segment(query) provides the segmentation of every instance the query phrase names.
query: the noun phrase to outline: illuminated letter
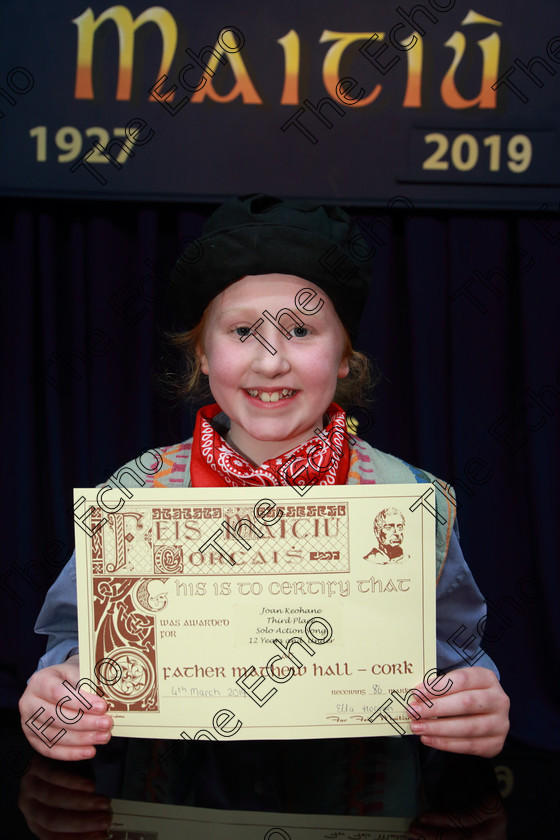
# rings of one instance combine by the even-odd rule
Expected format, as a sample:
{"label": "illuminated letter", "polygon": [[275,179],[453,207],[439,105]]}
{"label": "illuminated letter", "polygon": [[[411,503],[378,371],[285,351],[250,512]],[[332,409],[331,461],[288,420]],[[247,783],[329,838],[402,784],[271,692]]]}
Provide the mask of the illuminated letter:
{"label": "illuminated letter", "polygon": [[126,530],[126,519],[132,519],[135,523],[137,532],[141,530],[143,526],[142,523],[144,514],[132,511],[128,511],[123,513],[109,513],[108,517],[114,537],[114,562],[108,563],[106,567],[107,571],[114,572],[121,568],[126,566],[127,560],[127,550],[133,540],[142,538]]}
{"label": "illuminated letter", "polygon": [[78,28],[78,38],[75,99],[93,99],[92,71],[94,36],[98,27],[108,20],[113,20],[118,30],[119,44],[119,67],[116,100],[130,100],[131,94],[134,40],[134,33],[141,26],[148,22],[155,23],[159,28],[163,42],[162,55],[158,78],[168,73],[174,57],[177,43],[177,27],[173,15],[161,6],[147,8],[135,21],[127,7],[121,5],[110,7],[95,20],[92,8],[88,9],[72,21]]}

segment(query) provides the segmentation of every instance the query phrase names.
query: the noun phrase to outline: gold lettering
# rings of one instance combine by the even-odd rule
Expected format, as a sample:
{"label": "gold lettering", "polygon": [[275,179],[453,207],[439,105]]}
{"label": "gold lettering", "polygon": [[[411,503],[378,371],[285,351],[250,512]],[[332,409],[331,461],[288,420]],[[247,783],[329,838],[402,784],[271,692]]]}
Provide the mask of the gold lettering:
{"label": "gold lettering", "polygon": [[75,99],[93,99],[92,66],[93,59],[94,37],[97,29],[107,20],[112,20],[117,27],[119,40],[119,67],[116,96],[116,100],[130,100],[131,94],[134,44],[135,31],[144,24],[150,22],[155,23],[159,28],[163,42],[161,63],[156,79],[168,73],[174,57],[177,44],[177,26],[173,15],[161,6],[147,8],[135,21],[127,7],[120,5],[110,7],[95,20],[92,9],[88,8],[78,17],[71,21],[78,27],[78,41],[75,92]]}
{"label": "gold lettering", "polygon": [[299,104],[299,80],[300,58],[300,42],[299,35],[293,29],[277,41],[282,47],[284,51],[285,73],[284,86],[281,99],[279,104],[284,104],[295,105]]}
{"label": "gold lettering", "polygon": [[[481,86],[478,95],[472,99],[466,99],[458,92],[455,82],[456,71],[464,56],[466,45],[466,39],[463,33],[457,31],[446,41],[445,46],[453,49],[455,54],[451,65],[442,82],[441,89],[442,102],[449,107],[455,109],[462,109],[477,106],[482,109],[495,109],[497,92],[491,88],[497,78],[499,62],[500,46],[500,37],[496,32],[477,42],[483,54]],[[481,23],[502,26],[501,22],[483,16],[471,10],[464,19],[461,25],[477,24]]]}
{"label": "gold lettering", "polygon": [[[362,41],[366,42],[376,33],[370,32],[339,32],[324,30],[320,38],[320,43],[335,41],[326,53],[323,65],[323,82],[326,90],[336,102],[339,98],[336,89],[341,77],[340,65],[343,53],[350,44],[356,41]],[[377,84],[370,95],[355,102],[349,100],[344,103],[347,107],[363,107],[374,101],[382,90],[382,84]],[[384,38],[384,33],[378,32],[378,36],[380,40]]]}
{"label": "gold lettering", "polygon": [[[262,100],[256,90],[250,78],[246,67],[240,53],[227,52],[226,56],[229,61],[236,83],[232,88],[229,93],[222,95],[217,92],[213,85],[213,76],[219,63],[219,56],[213,55],[206,66],[211,77],[201,90],[194,93],[192,97],[192,103],[202,102],[207,96],[214,101],[221,102],[229,102],[241,95],[244,104],[262,104]],[[213,48],[219,55],[224,54],[224,49],[218,40]]]}
{"label": "gold lettering", "polygon": [[[421,99],[421,87],[423,67],[423,41],[419,33],[415,32],[412,34],[418,39],[413,48],[406,51],[407,63],[407,86],[403,103],[403,107],[413,107],[420,108],[422,104]],[[407,38],[398,42],[402,44],[411,39]]]}

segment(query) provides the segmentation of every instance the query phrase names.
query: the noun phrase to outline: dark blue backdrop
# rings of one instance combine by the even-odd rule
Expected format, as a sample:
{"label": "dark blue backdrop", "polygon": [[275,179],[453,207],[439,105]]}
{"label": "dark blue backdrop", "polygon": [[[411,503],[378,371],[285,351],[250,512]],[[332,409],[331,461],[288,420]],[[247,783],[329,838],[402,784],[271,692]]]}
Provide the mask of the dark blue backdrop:
{"label": "dark blue backdrop", "polygon": [[[374,423],[365,436],[369,441],[455,484],[460,502],[459,519],[464,550],[479,585],[494,607],[487,629],[497,641],[486,646],[501,668],[504,688],[512,697],[512,733],[543,748],[560,748],[559,628],[555,618],[560,608],[558,495],[560,380],[558,302],[560,222],[541,216],[424,213],[396,211],[380,216],[372,209],[353,213],[377,233],[373,287],[357,346],[377,359],[384,374],[373,410]],[[145,448],[171,443],[190,435],[191,415],[155,393],[152,378],[160,353],[156,321],[165,282],[165,265],[175,258],[181,238],[198,235],[211,206],[4,199],[0,239],[2,314],[2,363],[5,376],[2,425],[6,549],[2,552],[2,660],[0,674],[0,705],[14,706],[46,643],[31,631],[46,590],[69,555],[72,542],[72,487],[93,485]]]}

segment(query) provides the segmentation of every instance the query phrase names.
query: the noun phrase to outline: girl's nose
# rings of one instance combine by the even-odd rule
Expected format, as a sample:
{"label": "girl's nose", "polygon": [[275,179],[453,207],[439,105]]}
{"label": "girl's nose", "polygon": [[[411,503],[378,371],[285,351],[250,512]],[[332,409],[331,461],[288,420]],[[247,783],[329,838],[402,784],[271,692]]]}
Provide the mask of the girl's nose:
{"label": "girl's nose", "polygon": [[286,351],[288,340],[278,331],[271,324],[258,326],[253,334],[246,340],[252,343],[252,350],[253,356],[251,366],[255,372],[261,372],[269,377],[288,371],[290,366]]}

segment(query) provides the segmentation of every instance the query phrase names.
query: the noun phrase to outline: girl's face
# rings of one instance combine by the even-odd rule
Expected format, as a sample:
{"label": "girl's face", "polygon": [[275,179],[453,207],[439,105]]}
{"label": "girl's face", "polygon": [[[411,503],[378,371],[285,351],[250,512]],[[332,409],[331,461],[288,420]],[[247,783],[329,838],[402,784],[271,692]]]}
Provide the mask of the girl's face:
{"label": "girl's face", "polygon": [[[313,436],[316,428],[323,429],[323,415],[334,395],[338,378],[344,378],[349,372],[347,357],[342,358],[345,336],[343,326],[328,296],[317,286],[296,276],[277,274],[247,276],[228,287],[212,301],[205,327],[200,351],[201,369],[209,378],[209,385],[215,400],[231,420],[230,440],[240,452],[258,463],[288,451]],[[273,319],[281,309],[289,309],[303,321],[302,327],[286,313],[279,321],[291,333],[289,339],[262,314],[266,310]],[[315,298],[302,296],[301,306],[313,311],[323,299],[322,307],[313,314],[305,314],[297,308],[294,300],[301,289],[311,289],[318,294]],[[255,328],[263,342],[249,331],[259,318],[264,322]],[[264,342],[277,351],[273,355]]]}

